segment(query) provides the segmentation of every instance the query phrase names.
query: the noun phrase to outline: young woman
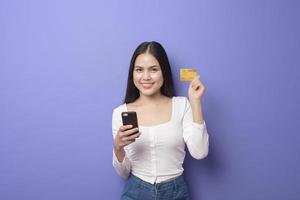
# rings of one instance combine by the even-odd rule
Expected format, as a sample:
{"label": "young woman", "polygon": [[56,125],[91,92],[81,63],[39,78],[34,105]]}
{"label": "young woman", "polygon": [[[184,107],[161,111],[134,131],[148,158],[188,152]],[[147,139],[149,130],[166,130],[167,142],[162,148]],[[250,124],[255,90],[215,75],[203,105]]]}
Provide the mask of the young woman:
{"label": "young woman", "polygon": [[[209,139],[201,108],[201,101],[205,88],[199,79],[199,76],[189,83],[188,98],[175,96],[171,70],[167,55],[163,47],[157,42],[144,42],[138,46],[133,55],[130,63],[125,102],[121,105],[114,109],[112,119],[112,128],[114,141],[113,156],[113,166],[119,175],[128,178],[120,199],[144,200],[157,199],[169,200],[178,199],[189,199],[187,185],[183,177],[183,163],[185,155],[185,145],[187,145],[189,151],[193,158],[200,159],[206,157],[208,153]],[[134,128],[130,125],[123,126],[121,115],[123,111],[136,111],[138,118],[139,128]]]}

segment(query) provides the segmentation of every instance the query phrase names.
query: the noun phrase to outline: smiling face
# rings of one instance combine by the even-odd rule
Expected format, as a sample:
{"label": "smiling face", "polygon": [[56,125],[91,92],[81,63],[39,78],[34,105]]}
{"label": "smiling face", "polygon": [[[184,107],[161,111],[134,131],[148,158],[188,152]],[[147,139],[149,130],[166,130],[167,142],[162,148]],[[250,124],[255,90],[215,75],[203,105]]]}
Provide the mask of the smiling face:
{"label": "smiling face", "polygon": [[148,53],[144,53],[137,56],[137,57],[134,64],[133,75],[133,80],[134,84],[139,91],[141,96],[142,95],[149,96],[153,96],[161,93],[160,89],[162,86],[164,81],[162,71],[159,63],[155,57]]}

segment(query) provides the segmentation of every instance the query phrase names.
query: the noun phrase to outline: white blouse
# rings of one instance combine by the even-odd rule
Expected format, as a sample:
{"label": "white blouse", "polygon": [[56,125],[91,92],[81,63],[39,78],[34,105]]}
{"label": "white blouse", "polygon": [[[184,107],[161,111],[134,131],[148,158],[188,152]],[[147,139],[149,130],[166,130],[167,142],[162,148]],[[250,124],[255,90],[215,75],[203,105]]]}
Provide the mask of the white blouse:
{"label": "white blouse", "polygon": [[[125,153],[125,159],[120,163],[113,151],[113,165],[118,174],[124,177],[128,177],[130,173],[149,183],[158,183],[177,177],[183,173],[183,163],[185,155],[185,144],[186,144],[191,155],[196,159],[201,159],[207,156],[209,147],[209,135],[208,135],[205,122],[201,124],[193,122],[193,116],[190,104],[186,97],[172,97],[172,113],[171,118],[168,122],[152,126],[139,126],[139,130],[142,134],[134,142],[124,147]],[[127,107],[126,104],[122,104],[113,110],[112,121],[112,126],[113,138],[115,138],[120,126],[122,126],[121,112],[127,111]]]}

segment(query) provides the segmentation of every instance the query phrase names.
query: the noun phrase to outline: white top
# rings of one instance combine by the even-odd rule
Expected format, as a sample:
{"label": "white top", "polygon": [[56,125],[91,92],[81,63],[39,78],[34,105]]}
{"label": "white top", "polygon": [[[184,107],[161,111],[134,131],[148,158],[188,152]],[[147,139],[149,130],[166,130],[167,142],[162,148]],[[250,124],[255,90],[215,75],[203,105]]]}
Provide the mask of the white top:
{"label": "white top", "polygon": [[[124,177],[128,177],[130,173],[149,183],[158,183],[177,177],[183,173],[183,163],[185,155],[185,144],[186,144],[191,155],[197,159],[201,159],[207,156],[209,147],[209,135],[208,135],[205,123],[200,124],[193,122],[193,116],[189,101],[186,97],[172,97],[172,113],[170,121],[160,124],[152,126],[139,126],[140,136],[136,141],[124,147],[125,153],[125,159],[120,163],[113,151],[113,165],[118,174]],[[127,107],[126,104],[122,104],[113,110],[112,123],[112,127],[113,137],[115,138],[120,126],[122,126],[121,112],[127,111]]]}

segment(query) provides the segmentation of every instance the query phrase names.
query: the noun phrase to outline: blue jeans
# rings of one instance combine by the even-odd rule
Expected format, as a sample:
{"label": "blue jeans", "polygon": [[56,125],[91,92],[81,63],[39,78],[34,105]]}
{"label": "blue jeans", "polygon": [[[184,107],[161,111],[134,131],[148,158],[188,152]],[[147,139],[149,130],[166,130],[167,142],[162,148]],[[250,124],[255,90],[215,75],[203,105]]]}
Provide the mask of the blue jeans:
{"label": "blue jeans", "polygon": [[144,181],[137,177],[133,175],[129,175],[131,176],[129,177],[122,193],[121,200],[189,200],[189,195],[187,185],[184,179],[183,175],[180,176],[170,181],[160,183],[156,183],[152,184]]}

